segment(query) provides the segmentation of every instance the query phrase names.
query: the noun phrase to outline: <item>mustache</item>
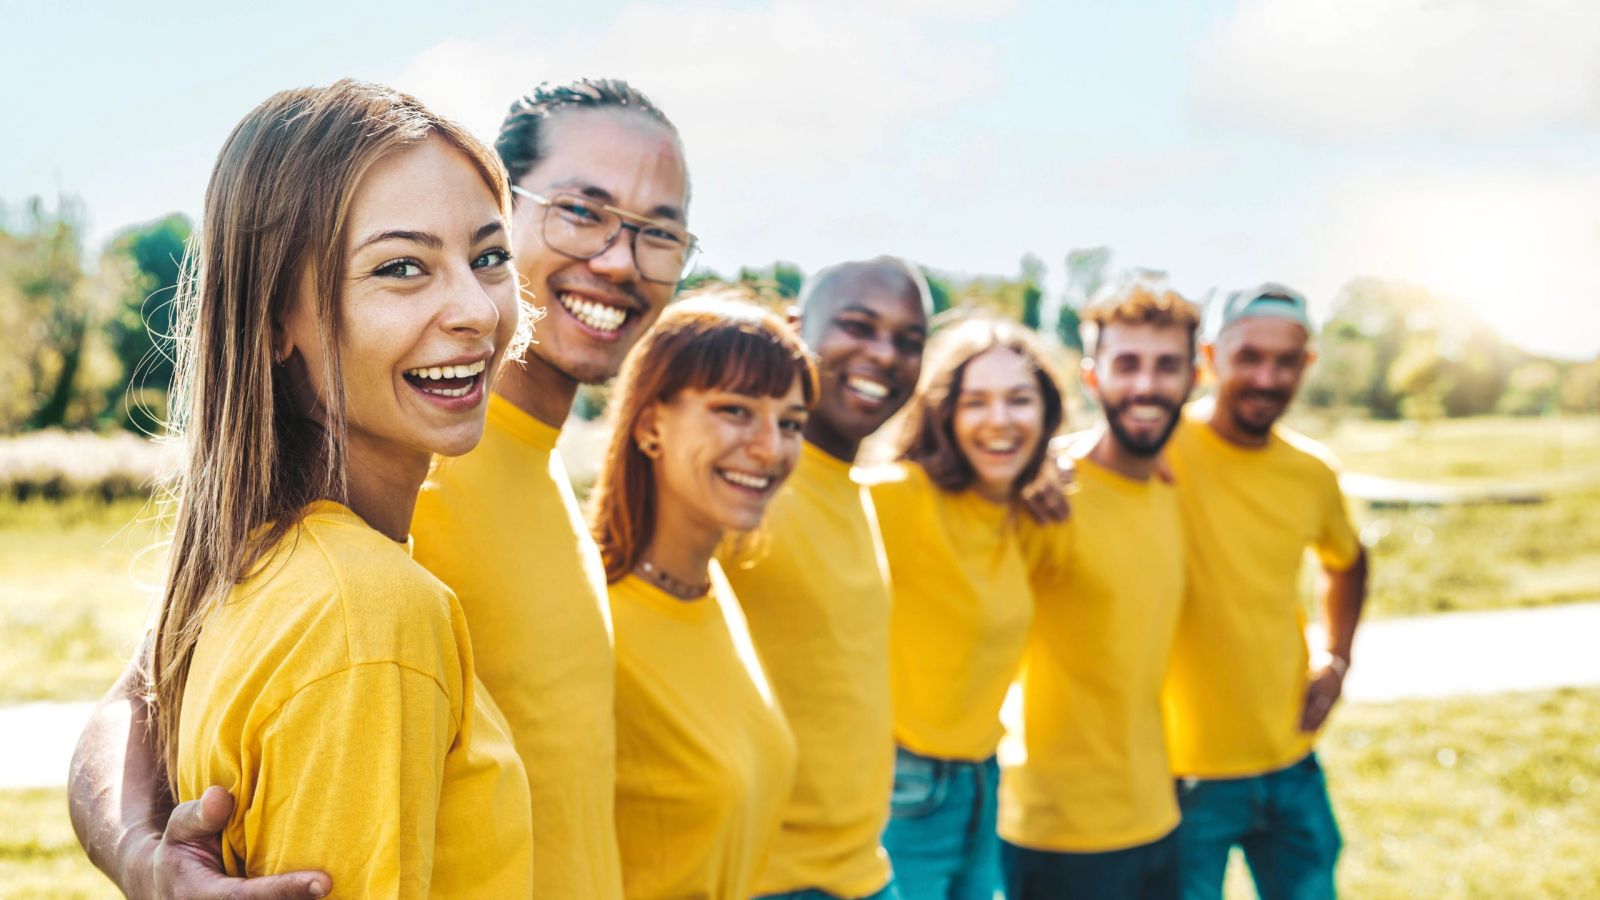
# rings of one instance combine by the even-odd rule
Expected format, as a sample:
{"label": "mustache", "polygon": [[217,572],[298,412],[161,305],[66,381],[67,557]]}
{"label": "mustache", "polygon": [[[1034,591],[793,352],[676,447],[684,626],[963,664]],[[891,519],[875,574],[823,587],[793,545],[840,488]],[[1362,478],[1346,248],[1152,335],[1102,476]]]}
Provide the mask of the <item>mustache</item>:
{"label": "mustache", "polygon": [[1165,397],[1154,395],[1140,395],[1127,398],[1114,406],[1108,407],[1107,412],[1114,414],[1120,414],[1127,411],[1131,406],[1140,404],[1157,406],[1173,414],[1181,409],[1181,402]]}
{"label": "mustache", "polygon": [[1255,399],[1285,403],[1289,402],[1290,397],[1288,392],[1284,391],[1255,389],[1250,389],[1242,392],[1241,397],[1248,399]]}

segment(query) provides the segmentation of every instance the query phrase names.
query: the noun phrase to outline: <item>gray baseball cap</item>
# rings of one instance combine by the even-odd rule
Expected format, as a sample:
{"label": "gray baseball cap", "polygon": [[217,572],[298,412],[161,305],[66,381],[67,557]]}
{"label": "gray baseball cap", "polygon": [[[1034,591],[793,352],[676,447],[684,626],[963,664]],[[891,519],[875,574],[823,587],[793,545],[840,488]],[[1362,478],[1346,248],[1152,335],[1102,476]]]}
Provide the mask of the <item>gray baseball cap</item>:
{"label": "gray baseball cap", "polygon": [[1265,317],[1286,319],[1302,326],[1309,337],[1315,333],[1309,314],[1307,301],[1302,294],[1281,284],[1269,282],[1248,289],[1234,292],[1229,295],[1224,306],[1218,332],[1224,330],[1237,321],[1248,318]]}

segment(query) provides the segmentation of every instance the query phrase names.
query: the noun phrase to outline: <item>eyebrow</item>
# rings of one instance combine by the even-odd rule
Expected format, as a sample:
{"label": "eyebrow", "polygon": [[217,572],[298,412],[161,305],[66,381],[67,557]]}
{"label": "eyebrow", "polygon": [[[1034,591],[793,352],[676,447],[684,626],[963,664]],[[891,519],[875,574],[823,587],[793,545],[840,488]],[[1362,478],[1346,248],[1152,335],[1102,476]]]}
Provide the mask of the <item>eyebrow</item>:
{"label": "eyebrow", "polygon": [[[373,244],[390,240],[400,240],[418,243],[437,251],[443,249],[444,241],[438,236],[430,232],[401,229],[390,229],[370,235],[355,247],[353,252],[357,252]],[[498,221],[491,221],[479,227],[471,236],[470,243],[475,244],[495,233],[504,231],[504,224]]]}
{"label": "eyebrow", "polygon": [[[551,185],[552,191],[566,191],[579,193],[586,197],[608,205],[617,206],[617,198],[604,188],[577,178],[572,178]],[[679,208],[669,204],[660,204],[641,216],[649,218],[667,219],[679,223],[683,222],[683,215]]]}
{"label": "eyebrow", "polygon": [[[880,314],[869,307],[856,303],[847,303],[840,307],[836,315],[847,313],[853,313],[866,316],[875,320],[881,318]],[[924,324],[913,323],[905,327],[905,330],[911,330],[925,335],[928,327]]]}

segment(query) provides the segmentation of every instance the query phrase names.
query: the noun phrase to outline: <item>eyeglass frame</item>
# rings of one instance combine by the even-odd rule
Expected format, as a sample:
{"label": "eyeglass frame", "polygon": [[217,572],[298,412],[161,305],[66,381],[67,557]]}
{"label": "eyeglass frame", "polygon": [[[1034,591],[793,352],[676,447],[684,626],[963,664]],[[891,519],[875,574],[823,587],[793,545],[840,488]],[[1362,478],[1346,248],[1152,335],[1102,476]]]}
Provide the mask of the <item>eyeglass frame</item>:
{"label": "eyeglass frame", "polygon": [[[558,192],[555,196],[569,196],[585,201],[617,216],[619,220],[617,231],[609,237],[600,249],[591,254],[584,256],[551,246],[552,250],[573,259],[586,261],[598,257],[610,249],[624,230],[631,231],[630,246],[635,268],[642,280],[657,284],[677,284],[682,281],[701,248],[698,237],[674,222],[638,214],[568,192]],[[669,226],[675,230],[681,230],[687,239],[683,262],[677,278],[663,281],[645,276],[638,264],[637,240],[643,225]],[[541,221],[541,239],[550,212],[554,206],[554,199],[513,184],[510,188],[511,192],[536,202],[544,208],[544,217]]]}

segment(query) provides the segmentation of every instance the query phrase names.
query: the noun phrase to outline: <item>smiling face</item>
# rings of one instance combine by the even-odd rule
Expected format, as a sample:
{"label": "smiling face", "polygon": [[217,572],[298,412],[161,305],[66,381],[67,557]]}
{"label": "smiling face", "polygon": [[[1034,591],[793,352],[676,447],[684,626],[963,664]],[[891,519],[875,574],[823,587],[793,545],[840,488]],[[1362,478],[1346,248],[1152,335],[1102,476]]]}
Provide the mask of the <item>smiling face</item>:
{"label": "smiling face", "polygon": [[[510,260],[506,225],[495,197],[470,158],[441,138],[432,137],[382,158],[369,169],[355,191],[346,223],[346,265],[338,308],[340,338],[337,350],[345,394],[349,463],[352,469],[391,460],[426,461],[431,454],[460,455],[476,445],[482,434],[490,379],[517,325],[517,286]],[[330,378],[308,274],[279,331],[274,349],[286,356],[305,413],[320,420]]]}
{"label": "smiling face", "polygon": [[951,424],[957,447],[976,475],[972,486],[980,495],[999,503],[1008,500],[1043,438],[1044,401],[1036,371],[1027,359],[1007,347],[996,347],[970,359],[962,370]]}
{"label": "smiling face", "polygon": [[634,435],[642,447],[650,447],[658,495],[656,520],[660,529],[697,529],[706,532],[748,531],[758,526],[767,504],[797,464],[807,415],[801,385],[797,379],[782,397],[755,396],[718,389],[681,389],[670,401],[656,403],[641,416]]}
{"label": "smiling face", "polygon": [[1263,440],[1291,402],[1313,357],[1308,345],[1308,335],[1302,326],[1290,320],[1264,316],[1241,319],[1225,328],[1214,344],[1206,348],[1206,358],[1217,378],[1216,411],[1230,424],[1245,436]]}
{"label": "smiling face", "polygon": [[872,434],[906,403],[918,381],[927,333],[927,321],[919,292],[904,273],[882,267],[853,270],[835,275],[824,292],[812,297],[802,315],[803,334],[816,355],[821,390],[808,436],[830,453],[843,458],[852,458],[861,441]]}
{"label": "smiling face", "polygon": [[[577,383],[598,383],[615,376],[628,350],[659,316],[676,286],[642,280],[634,263],[631,231],[624,229],[608,249],[589,260],[576,260],[545,245],[543,225],[547,207],[526,198],[517,199],[514,225],[518,266],[536,303],[549,313],[538,325],[538,340],[530,350],[529,366],[543,366]],[[688,175],[677,140],[665,127],[643,115],[626,110],[600,109],[563,112],[552,117],[545,127],[546,155],[517,182],[519,187],[548,198],[561,193],[572,194],[640,216],[684,225],[687,207]]]}
{"label": "smiling face", "polygon": [[1110,431],[1119,446],[1132,457],[1147,458],[1158,455],[1173,432],[1195,379],[1189,331],[1184,325],[1110,322],[1100,329],[1094,359],[1087,361],[1083,380],[1103,409]]}

